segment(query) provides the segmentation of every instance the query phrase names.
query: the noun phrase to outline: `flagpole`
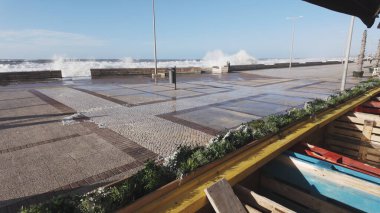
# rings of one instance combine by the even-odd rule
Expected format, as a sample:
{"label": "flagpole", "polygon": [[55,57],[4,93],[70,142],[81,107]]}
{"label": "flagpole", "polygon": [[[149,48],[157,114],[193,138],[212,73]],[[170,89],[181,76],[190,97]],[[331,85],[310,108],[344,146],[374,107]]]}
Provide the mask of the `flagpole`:
{"label": "flagpole", "polygon": [[346,50],[345,61],[344,66],[342,79],[341,83],[341,87],[340,90],[343,91],[345,90],[346,79],[347,77],[348,65],[350,52],[352,40],[353,29],[354,27],[355,17],[353,16],[352,15],[351,22],[349,30],[347,43]]}
{"label": "flagpole", "polygon": [[153,27],[154,43],[154,62],[155,66],[154,73],[155,79],[157,76],[157,55],[156,38],[156,25],[155,8],[155,0],[152,0],[152,5],[153,21]]}

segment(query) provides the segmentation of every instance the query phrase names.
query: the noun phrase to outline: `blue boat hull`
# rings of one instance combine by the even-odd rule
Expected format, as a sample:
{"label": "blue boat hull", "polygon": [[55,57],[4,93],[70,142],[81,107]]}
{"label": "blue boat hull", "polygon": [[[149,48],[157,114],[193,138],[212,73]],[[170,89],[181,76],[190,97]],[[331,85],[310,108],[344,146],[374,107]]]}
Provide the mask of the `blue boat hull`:
{"label": "blue boat hull", "polygon": [[345,168],[336,167],[336,165],[300,154],[291,152],[286,152],[274,160],[267,164],[262,169],[264,175],[296,187],[322,200],[339,205],[344,206],[349,209],[360,212],[379,212],[380,208],[380,179],[375,177]]}

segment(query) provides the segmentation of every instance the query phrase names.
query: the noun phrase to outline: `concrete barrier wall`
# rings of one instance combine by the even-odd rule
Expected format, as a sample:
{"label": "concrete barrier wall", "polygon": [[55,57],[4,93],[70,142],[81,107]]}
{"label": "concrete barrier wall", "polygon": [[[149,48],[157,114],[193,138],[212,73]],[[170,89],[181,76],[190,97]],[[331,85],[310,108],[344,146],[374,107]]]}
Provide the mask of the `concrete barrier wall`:
{"label": "concrete barrier wall", "polygon": [[[150,75],[154,72],[154,68],[110,68],[108,69],[91,69],[91,75],[92,77],[113,76],[136,75]],[[203,69],[199,67],[192,67],[180,68],[181,67],[177,68],[177,73],[201,73]],[[157,72],[160,73],[167,73],[169,69],[165,68],[158,68]]]}
{"label": "concrete barrier wall", "polygon": [[46,71],[18,72],[0,73],[0,81],[11,81],[30,80],[39,80],[57,78],[62,78],[62,74],[60,70],[44,70]]}
{"label": "concrete barrier wall", "polygon": [[[275,63],[277,64],[269,65],[262,64],[242,65],[231,65],[230,67],[230,71],[245,71],[249,70],[268,69],[281,68],[285,68],[289,67],[289,63]],[[324,65],[341,64],[341,62],[337,61],[328,61],[326,62],[316,62],[296,63],[292,63],[292,67],[298,67],[313,66]]]}
{"label": "concrete barrier wall", "polygon": [[[18,72],[0,73],[0,81],[7,81],[30,80],[39,80],[57,78],[62,78],[62,74],[60,70],[44,70],[46,71]],[[137,75],[150,75],[154,72],[154,68],[111,68],[107,69],[91,69],[91,76],[95,78],[105,76],[114,76]],[[284,68],[289,67],[289,63],[278,63],[271,65],[258,64],[246,65],[234,65],[230,66],[230,71],[242,71],[263,69]],[[183,68],[179,67],[177,69],[177,73],[183,74],[188,73],[198,74],[202,72],[211,72],[211,68],[191,67],[187,67]],[[326,65],[335,64],[339,64],[342,62],[334,61],[329,61],[327,62],[316,62],[296,63],[292,63],[293,67],[311,66]],[[157,73],[167,73],[169,69],[165,68],[159,68]]]}

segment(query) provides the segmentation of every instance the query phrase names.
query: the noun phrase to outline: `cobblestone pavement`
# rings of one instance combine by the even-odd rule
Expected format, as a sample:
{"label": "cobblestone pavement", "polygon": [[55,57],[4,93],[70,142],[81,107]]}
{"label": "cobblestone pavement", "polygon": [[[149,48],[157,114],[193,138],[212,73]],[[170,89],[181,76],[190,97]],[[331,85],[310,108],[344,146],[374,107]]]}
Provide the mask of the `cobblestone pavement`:
{"label": "cobblestone pavement", "polygon": [[[214,135],[248,121],[261,118],[270,114],[283,112],[293,107],[297,107],[314,98],[324,98],[338,90],[340,83],[338,76],[341,66],[334,65],[309,68],[295,68],[293,72],[282,69],[244,72],[219,75],[204,74],[200,75],[180,75],[177,90],[165,80],[161,80],[157,83],[146,77],[109,78],[105,79],[61,81],[52,82],[11,84],[0,88],[0,184],[0,211],[7,209],[11,212],[21,205],[40,201],[57,194],[77,190],[88,191],[95,187],[132,174],[142,167],[145,160],[169,156],[180,145],[205,145]],[[355,84],[360,80],[348,78],[348,87]],[[337,78],[327,78],[328,71]],[[72,116],[80,114],[73,120],[68,120],[68,116]]]}

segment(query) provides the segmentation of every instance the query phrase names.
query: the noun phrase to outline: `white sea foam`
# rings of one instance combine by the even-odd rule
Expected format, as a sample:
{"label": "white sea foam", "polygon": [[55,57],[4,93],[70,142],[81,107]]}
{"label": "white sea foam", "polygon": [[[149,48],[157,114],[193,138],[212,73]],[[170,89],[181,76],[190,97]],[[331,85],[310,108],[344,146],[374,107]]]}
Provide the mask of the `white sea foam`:
{"label": "white sea foam", "polygon": [[239,65],[254,64],[258,61],[255,58],[248,54],[245,50],[241,50],[235,54],[231,55],[226,55],[223,51],[219,50],[213,50],[215,51],[208,52],[204,58],[203,57],[202,62],[205,66],[209,67],[216,66],[222,66],[226,64],[228,61],[232,65]]}
{"label": "white sea foam", "polygon": [[[63,77],[90,76],[90,69],[103,68],[143,68],[154,67],[154,62],[151,60],[138,60],[128,57],[118,60],[90,60],[68,59],[64,56],[53,56],[52,60],[41,61],[31,60],[17,61],[19,62],[13,64],[14,60],[0,60],[0,72],[38,71],[45,70],[61,70]],[[201,60],[162,60],[158,62],[158,67],[162,67],[164,68],[177,66],[178,67],[203,67],[224,66],[228,61],[232,65],[261,64],[288,63],[290,59],[264,59],[258,60],[249,54],[245,50],[241,50],[234,54],[227,54],[220,50],[209,51]],[[294,62],[304,63],[314,61],[324,61],[335,60],[340,61],[340,58],[329,59],[323,58],[308,58],[306,59],[295,59]]]}

